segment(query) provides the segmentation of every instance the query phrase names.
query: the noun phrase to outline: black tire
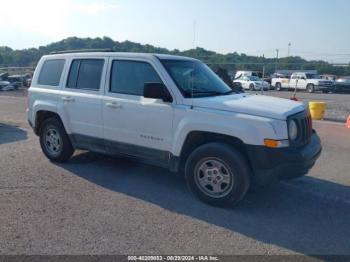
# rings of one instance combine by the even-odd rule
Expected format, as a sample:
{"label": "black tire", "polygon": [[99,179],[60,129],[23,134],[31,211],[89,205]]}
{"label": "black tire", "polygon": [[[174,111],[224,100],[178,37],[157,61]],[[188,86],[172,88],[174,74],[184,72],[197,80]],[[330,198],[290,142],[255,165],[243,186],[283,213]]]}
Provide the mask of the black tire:
{"label": "black tire", "polygon": [[249,90],[254,91],[255,90],[254,85],[255,84],[250,84],[249,86]]}
{"label": "black tire", "polygon": [[281,83],[276,83],[275,86],[276,91],[281,91],[282,89]]}
{"label": "black tire", "polygon": [[314,85],[312,84],[308,84],[306,88],[308,93],[312,93],[316,90],[314,90]]}
{"label": "black tire", "polygon": [[[193,151],[187,160],[185,167],[185,176],[187,185],[192,192],[201,200],[211,205],[218,206],[233,206],[243,199],[250,186],[250,177],[251,171],[247,161],[242,155],[241,153],[231,146],[223,143],[209,143],[199,147]],[[208,161],[217,161],[215,165],[209,167],[207,172],[214,172],[206,175],[202,171],[201,167],[209,163]],[[220,183],[219,190],[225,190],[221,193],[216,195],[212,186],[215,181]],[[219,175],[215,170],[217,162],[218,163],[223,165]],[[208,180],[207,186],[202,186],[200,181]],[[225,182],[223,176],[228,177],[231,177],[230,182]],[[224,175],[219,179],[220,174]],[[203,178],[200,177],[203,173]],[[208,181],[210,177],[212,180]]]}
{"label": "black tire", "polygon": [[[68,136],[63,125],[59,119],[53,117],[47,119],[41,124],[39,132],[40,144],[43,152],[47,158],[55,162],[62,162],[66,161],[71,157],[74,152],[74,149]],[[53,138],[51,138],[51,134],[56,136],[56,141],[48,141]],[[58,150],[54,150],[54,146],[51,145],[55,143],[57,144],[56,149]]]}

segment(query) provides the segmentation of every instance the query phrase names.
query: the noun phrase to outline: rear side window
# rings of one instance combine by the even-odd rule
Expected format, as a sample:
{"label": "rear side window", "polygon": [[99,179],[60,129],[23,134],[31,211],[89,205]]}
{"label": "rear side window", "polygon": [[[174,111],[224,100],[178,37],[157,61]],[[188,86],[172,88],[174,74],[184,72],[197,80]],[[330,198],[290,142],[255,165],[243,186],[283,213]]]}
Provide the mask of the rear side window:
{"label": "rear side window", "polygon": [[47,60],[44,62],[39,75],[37,83],[40,85],[57,86],[59,85],[60,80],[65,62],[65,60],[63,59],[55,59],[51,60]]}
{"label": "rear side window", "polygon": [[116,93],[127,94],[132,95],[143,96],[144,84],[152,82],[153,83],[160,83],[162,82],[153,67],[149,64],[145,62],[133,61],[121,61],[115,60],[112,64],[111,76],[110,87],[110,92]]}
{"label": "rear side window", "polygon": [[70,88],[84,89],[93,90],[100,90],[100,85],[104,61],[103,59],[76,59],[72,61],[68,78],[67,83],[67,87]]}

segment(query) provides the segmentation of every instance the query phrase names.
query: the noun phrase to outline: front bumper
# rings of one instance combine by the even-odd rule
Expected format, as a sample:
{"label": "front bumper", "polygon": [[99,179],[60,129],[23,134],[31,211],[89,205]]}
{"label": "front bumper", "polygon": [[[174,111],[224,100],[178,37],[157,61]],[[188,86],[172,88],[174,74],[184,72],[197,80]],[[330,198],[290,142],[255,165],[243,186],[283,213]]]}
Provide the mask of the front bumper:
{"label": "front bumper", "polygon": [[253,181],[258,184],[263,185],[275,180],[291,179],[305,175],[314,165],[321,153],[322,149],[321,142],[317,133],[313,130],[313,134],[309,143],[301,148],[285,148],[273,149],[262,146],[248,146],[247,149],[248,156],[254,173]]}
{"label": "front bumper", "polygon": [[326,91],[332,91],[334,90],[334,86],[332,85],[316,85],[315,88],[315,90]]}
{"label": "front bumper", "polygon": [[270,88],[270,86],[266,85],[263,86],[259,85],[258,87],[256,84],[254,90],[257,91],[261,91],[263,88],[264,91],[268,91]]}

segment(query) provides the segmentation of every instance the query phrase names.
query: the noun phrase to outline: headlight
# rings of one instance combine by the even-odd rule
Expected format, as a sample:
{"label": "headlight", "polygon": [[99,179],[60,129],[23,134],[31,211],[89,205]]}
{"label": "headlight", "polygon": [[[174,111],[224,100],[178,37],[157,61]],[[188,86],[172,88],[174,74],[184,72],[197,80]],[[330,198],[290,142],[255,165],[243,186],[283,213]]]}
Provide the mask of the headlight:
{"label": "headlight", "polygon": [[296,140],[298,136],[298,129],[297,124],[295,120],[291,120],[289,123],[288,129],[289,137],[292,141]]}

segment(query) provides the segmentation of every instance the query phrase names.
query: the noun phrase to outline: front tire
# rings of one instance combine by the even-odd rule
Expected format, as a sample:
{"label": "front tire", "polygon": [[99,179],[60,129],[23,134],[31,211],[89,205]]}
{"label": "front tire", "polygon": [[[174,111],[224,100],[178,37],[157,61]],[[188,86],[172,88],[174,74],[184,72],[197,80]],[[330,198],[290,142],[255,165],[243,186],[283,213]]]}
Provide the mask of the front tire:
{"label": "front tire", "polygon": [[255,88],[254,84],[250,84],[249,86],[249,90],[254,91],[255,89]]}
{"label": "front tire", "polygon": [[308,93],[313,93],[314,91],[314,85],[312,84],[308,84],[306,88]]}
{"label": "front tire", "polygon": [[69,138],[61,121],[54,117],[53,118],[49,118],[44,121],[41,125],[39,133],[40,140],[40,144],[43,152],[47,158],[55,162],[63,162],[67,160],[71,157],[74,152],[74,149]]}
{"label": "front tire", "polygon": [[218,206],[233,206],[243,199],[250,186],[250,174],[251,172],[248,163],[241,153],[231,146],[221,143],[209,143],[199,147],[191,153],[186,163],[185,172],[186,181],[189,188],[199,199],[211,205]]}

